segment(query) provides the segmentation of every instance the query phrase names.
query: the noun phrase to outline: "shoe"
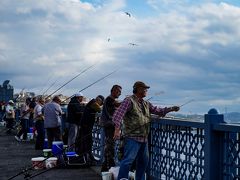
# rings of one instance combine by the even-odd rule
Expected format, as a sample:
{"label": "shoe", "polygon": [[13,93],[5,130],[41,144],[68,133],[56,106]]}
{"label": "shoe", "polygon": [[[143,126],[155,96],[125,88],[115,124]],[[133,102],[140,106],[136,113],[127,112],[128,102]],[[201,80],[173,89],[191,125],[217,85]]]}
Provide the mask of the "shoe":
{"label": "shoe", "polygon": [[17,136],[15,136],[15,139],[19,142],[21,142],[21,139]]}
{"label": "shoe", "polygon": [[108,172],[109,170],[109,169],[106,165],[102,165],[101,170],[101,172]]}
{"label": "shoe", "polygon": [[88,156],[90,161],[96,162],[100,161],[96,159],[95,158],[92,154],[88,154],[90,155]]}

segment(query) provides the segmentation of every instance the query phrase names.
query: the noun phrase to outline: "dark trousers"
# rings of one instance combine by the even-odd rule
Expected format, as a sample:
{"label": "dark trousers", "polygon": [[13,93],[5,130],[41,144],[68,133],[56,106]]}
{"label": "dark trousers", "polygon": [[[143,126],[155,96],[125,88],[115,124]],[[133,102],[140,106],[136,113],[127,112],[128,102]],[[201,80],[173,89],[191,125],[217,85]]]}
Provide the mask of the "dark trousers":
{"label": "dark trousers", "polygon": [[114,133],[115,129],[114,125],[109,123],[109,124],[104,125],[105,140],[104,155],[104,161],[102,165],[102,171],[108,171],[110,168],[115,166],[114,156],[115,154],[115,142],[113,138],[114,137]]}
{"label": "dark trousers", "polygon": [[27,138],[27,134],[29,130],[29,120],[27,119],[21,119],[20,122],[21,128],[17,135],[20,139],[21,135],[23,135],[23,139],[26,140]]}
{"label": "dark trousers", "polygon": [[75,145],[76,145],[75,147],[77,154],[81,155],[85,155],[87,154],[92,157],[92,147],[93,143],[92,136],[92,127],[83,126],[81,127],[75,142],[76,142]]}
{"label": "dark trousers", "polygon": [[52,146],[52,142],[55,141],[62,141],[62,138],[61,131],[60,127],[57,127],[53,128],[46,128],[47,132],[48,145],[48,149],[49,147],[51,150]]}
{"label": "dark trousers", "polygon": [[44,140],[45,136],[44,132],[45,134],[44,127],[44,121],[42,120],[37,120],[35,124],[36,130],[37,130],[37,134],[35,146],[35,149],[40,150],[42,150],[44,147]]}
{"label": "dark trousers", "polygon": [[6,128],[11,129],[15,129],[13,128],[14,124],[14,118],[6,118]]}

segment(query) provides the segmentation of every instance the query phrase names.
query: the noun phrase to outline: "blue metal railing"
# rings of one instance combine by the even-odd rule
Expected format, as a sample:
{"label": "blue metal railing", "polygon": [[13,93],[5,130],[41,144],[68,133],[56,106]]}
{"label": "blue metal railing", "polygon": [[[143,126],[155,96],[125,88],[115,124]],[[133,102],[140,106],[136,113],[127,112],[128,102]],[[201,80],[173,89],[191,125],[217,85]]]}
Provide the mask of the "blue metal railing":
{"label": "blue metal railing", "polygon": [[[236,124],[225,124],[223,115],[218,113],[215,109],[211,109],[205,116],[204,122],[194,121],[189,121],[181,119],[170,119],[166,118],[160,119],[156,117],[152,117],[151,130],[149,137],[149,144],[150,160],[147,175],[149,179],[164,179],[168,180],[173,179],[191,179],[222,180],[240,179],[240,125]],[[103,138],[103,134],[99,134],[93,142],[98,142],[94,149],[101,149],[95,154],[103,160],[103,147],[104,143]]]}

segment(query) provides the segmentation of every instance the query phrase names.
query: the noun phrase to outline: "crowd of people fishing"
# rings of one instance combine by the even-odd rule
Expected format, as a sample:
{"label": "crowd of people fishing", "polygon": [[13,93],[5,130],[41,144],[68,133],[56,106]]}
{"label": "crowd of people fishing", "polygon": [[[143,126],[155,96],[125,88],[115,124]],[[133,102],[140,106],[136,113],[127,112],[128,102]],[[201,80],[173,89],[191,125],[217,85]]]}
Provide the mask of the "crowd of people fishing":
{"label": "crowd of people fishing", "polygon": [[[180,106],[164,107],[164,108],[155,106],[143,98],[147,97],[147,92],[150,87],[141,81],[136,81],[133,85],[132,95],[128,96],[121,102],[117,99],[120,97],[123,86],[116,84],[110,87],[110,94],[105,99],[102,95],[98,95],[87,103],[83,102],[84,96],[81,92],[77,93],[70,97],[70,101],[67,106],[66,122],[62,121],[63,111],[61,107],[61,98],[56,94],[50,101],[41,96],[34,98],[27,98],[24,104],[20,107],[19,111],[20,123],[16,125],[15,121],[16,117],[16,110],[14,107],[14,102],[10,99],[5,109],[6,133],[10,133],[17,128],[17,132],[15,135],[15,140],[20,142],[28,140],[27,134],[33,126],[35,138],[35,150],[42,150],[46,148],[51,149],[53,141],[63,141],[69,151],[74,151],[86,160],[90,165],[98,161],[92,153],[92,148],[93,144],[92,133],[94,124],[97,123],[104,129],[104,145],[104,157],[101,166],[101,172],[107,171],[112,167],[116,166],[115,157],[115,142],[120,139],[123,143],[123,155],[120,162],[120,167],[118,175],[118,179],[128,179],[130,168],[135,161],[136,176],[136,180],[143,180],[148,163],[148,136],[150,129],[151,114],[155,114],[163,118],[168,112],[179,111]],[[100,115],[100,118],[96,118],[96,115]],[[46,143],[45,139],[47,139],[47,147]]]}

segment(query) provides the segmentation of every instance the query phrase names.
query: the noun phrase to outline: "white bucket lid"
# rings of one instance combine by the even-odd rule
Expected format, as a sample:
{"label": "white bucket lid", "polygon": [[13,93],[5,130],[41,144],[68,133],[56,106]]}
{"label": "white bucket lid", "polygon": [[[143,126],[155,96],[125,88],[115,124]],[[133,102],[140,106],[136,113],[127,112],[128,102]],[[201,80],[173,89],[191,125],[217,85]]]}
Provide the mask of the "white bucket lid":
{"label": "white bucket lid", "polygon": [[32,158],[31,161],[44,161],[46,159],[43,157],[34,157],[36,158]]}
{"label": "white bucket lid", "polygon": [[53,150],[51,149],[43,149],[43,152],[51,152]]}

